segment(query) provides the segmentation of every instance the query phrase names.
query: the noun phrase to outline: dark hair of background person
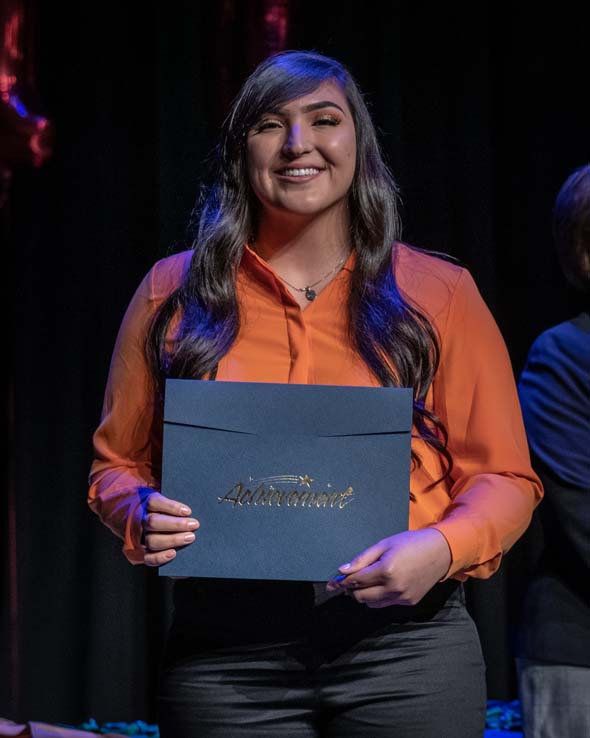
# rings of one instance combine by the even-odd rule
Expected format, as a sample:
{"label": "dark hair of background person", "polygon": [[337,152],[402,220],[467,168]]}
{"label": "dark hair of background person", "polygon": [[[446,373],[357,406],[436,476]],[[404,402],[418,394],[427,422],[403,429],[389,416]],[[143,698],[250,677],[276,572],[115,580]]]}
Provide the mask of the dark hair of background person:
{"label": "dark hair of background person", "polygon": [[583,293],[590,294],[590,165],[584,165],[571,174],[561,188],[556,199],[553,217],[553,231],[557,252],[562,270],[566,278],[573,287]]}
{"label": "dark hair of background person", "polygon": [[[213,370],[237,338],[240,318],[236,290],[236,277],[245,242],[256,237],[259,205],[248,180],[246,138],[265,112],[276,110],[284,103],[312,92],[323,82],[335,81],[345,94],[354,121],[357,143],[356,169],[348,199],[350,237],[356,256],[348,307],[352,343],[383,386],[414,387],[414,425],[423,439],[441,453],[446,465],[444,477],[448,476],[453,463],[446,447],[446,430],[440,420],[425,407],[426,395],[439,364],[439,347],[437,337],[427,318],[405,300],[398,289],[392,267],[392,246],[401,233],[397,204],[397,187],[381,155],[376,133],[361,93],[343,64],[317,53],[288,51],[271,56],[256,69],[241,88],[225,120],[217,155],[216,179],[202,210],[191,263],[183,284],[166,299],[156,315],[146,343],[154,377],[201,378]],[[170,323],[180,311],[182,319],[172,352],[167,348]]]}

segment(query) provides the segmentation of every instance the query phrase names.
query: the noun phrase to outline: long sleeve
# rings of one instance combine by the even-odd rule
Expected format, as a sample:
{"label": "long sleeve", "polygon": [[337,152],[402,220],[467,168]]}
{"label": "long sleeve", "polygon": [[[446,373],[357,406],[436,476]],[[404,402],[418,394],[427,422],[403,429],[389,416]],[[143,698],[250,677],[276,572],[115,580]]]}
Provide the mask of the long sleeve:
{"label": "long sleeve", "polygon": [[558,549],[567,539],[568,552],[590,570],[590,314],[583,313],[577,318],[550,329],[537,338],[530,350],[526,365],[519,382],[519,391],[528,439],[538,472],[546,487],[547,498],[545,519],[550,534],[559,540]]}
{"label": "long sleeve", "polygon": [[528,527],[533,510],[543,493],[540,481],[532,470],[512,368],[503,339],[473,280],[467,271],[461,270],[451,298],[445,325],[441,332],[441,363],[434,382],[433,393],[434,410],[449,431],[448,447],[453,457],[452,484],[448,494],[452,500],[435,526],[446,538],[452,554],[452,563],[448,575],[464,580],[468,576],[486,578],[498,569],[502,556]]}
{"label": "long sleeve", "polygon": [[91,468],[88,500],[90,507],[109,528],[124,541],[123,552],[131,563],[143,563],[144,547],[141,543],[141,523],[145,504],[150,493],[159,489],[161,469],[161,412],[155,401],[155,390],[146,361],[145,340],[154,313],[161,302],[177,285],[183,261],[180,255],[157,263],[140,284],[127,309],[118,334],[111,362],[100,424],[94,435],[94,458]]}
{"label": "long sleeve", "polygon": [[[429,315],[441,337],[441,361],[428,400],[449,431],[449,447],[454,459],[452,484],[441,483],[431,490],[431,483],[440,477],[439,453],[422,443],[417,446],[424,464],[412,471],[411,529],[434,525],[448,539],[453,559],[449,577],[488,576],[498,567],[501,556],[525,530],[543,489],[532,470],[510,363],[501,335],[467,271],[428,255],[400,246],[397,276],[404,293]],[[144,551],[140,541],[143,506],[150,491],[159,487],[161,455],[161,413],[155,402],[143,347],[150,320],[161,301],[179,285],[190,260],[190,251],[159,261],[140,286],[125,315],[112,359],[101,424],[94,437],[95,457],[91,472],[90,506],[124,542],[124,553],[134,564],[143,561]],[[293,382],[292,365],[304,363],[307,380],[322,384],[372,386],[375,378],[351,347],[345,309],[349,272],[345,270],[304,313],[292,308],[292,300],[283,305],[278,277],[245,249],[245,264],[238,277],[238,291],[242,320],[238,339],[220,362],[217,379],[229,381]]]}

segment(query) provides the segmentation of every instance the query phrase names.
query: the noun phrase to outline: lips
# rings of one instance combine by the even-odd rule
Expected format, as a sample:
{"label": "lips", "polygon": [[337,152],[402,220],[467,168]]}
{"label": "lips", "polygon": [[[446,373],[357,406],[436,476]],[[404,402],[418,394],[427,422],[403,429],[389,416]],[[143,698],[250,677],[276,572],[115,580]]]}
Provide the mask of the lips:
{"label": "lips", "polygon": [[292,177],[308,177],[316,175],[323,171],[321,168],[313,167],[285,167],[277,170],[277,174],[281,176]]}

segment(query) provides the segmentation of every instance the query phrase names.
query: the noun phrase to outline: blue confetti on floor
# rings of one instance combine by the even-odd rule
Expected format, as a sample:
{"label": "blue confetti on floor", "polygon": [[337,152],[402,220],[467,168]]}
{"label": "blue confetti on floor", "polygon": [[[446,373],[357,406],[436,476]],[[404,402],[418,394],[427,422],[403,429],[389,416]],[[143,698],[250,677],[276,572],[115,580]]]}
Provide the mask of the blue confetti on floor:
{"label": "blue confetti on floor", "polygon": [[[486,717],[486,727],[484,738],[522,738],[522,714],[519,701],[505,702],[497,700],[489,700],[487,704]],[[115,733],[136,738],[159,738],[159,730],[157,725],[148,724],[140,720],[131,723],[119,722],[109,722],[99,725],[94,718],[90,719],[77,727],[81,730],[89,731],[100,734]]]}

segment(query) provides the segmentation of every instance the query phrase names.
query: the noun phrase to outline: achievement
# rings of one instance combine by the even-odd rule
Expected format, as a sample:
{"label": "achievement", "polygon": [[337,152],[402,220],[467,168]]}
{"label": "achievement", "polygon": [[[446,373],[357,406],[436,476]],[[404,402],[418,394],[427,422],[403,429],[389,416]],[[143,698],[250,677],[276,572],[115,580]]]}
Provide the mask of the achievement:
{"label": "achievement", "polygon": [[200,524],[194,544],[178,551],[175,559],[160,570],[160,575],[216,578],[326,581],[337,573],[337,567],[380,539],[407,529],[408,522],[412,393],[410,389],[249,383],[185,380],[167,380],[165,401],[162,491],[166,496],[189,504]]}

